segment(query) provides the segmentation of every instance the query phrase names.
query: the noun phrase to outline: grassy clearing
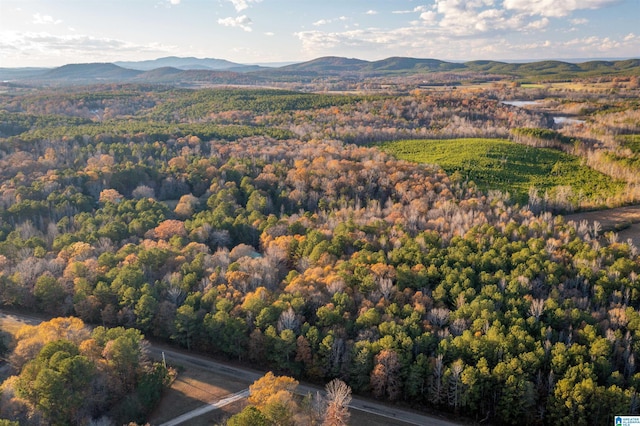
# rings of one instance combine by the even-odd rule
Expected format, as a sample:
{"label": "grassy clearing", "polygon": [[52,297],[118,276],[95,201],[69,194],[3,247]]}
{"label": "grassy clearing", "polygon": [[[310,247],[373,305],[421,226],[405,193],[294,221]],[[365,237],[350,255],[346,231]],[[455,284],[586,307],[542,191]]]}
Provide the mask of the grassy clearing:
{"label": "grassy clearing", "polygon": [[[206,370],[189,365],[181,369],[180,373],[169,389],[165,391],[161,401],[148,420],[152,424],[162,424],[182,414],[198,408],[214,400],[219,400],[230,394],[249,387],[246,383],[218,375]],[[241,411],[247,404],[246,400],[242,400],[192,419],[186,424],[197,426],[206,426],[220,423],[229,417]],[[351,416],[349,424],[356,426],[406,426],[406,423],[351,409]]]}
{"label": "grassy clearing", "polygon": [[[248,384],[238,380],[234,380],[226,376],[221,376],[205,369],[201,369],[189,364],[180,366],[177,378],[164,393],[160,402],[148,419],[151,424],[161,424],[183,414],[201,407],[213,401],[220,400],[231,394],[247,388]],[[242,400],[205,414],[189,421],[189,424],[200,425],[215,424],[224,418],[228,417],[242,410],[246,402]]]}
{"label": "grassy clearing", "polygon": [[552,89],[559,90],[584,91],[588,91],[605,92],[611,90],[613,86],[611,82],[592,83],[578,82],[558,82],[556,83],[552,83],[549,85]]}
{"label": "grassy clearing", "polygon": [[529,188],[533,186],[540,190],[547,190],[552,196],[559,187],[571,187],[574,204],[581,199],[602,200],[623,190],[624,184],[581,164],[580,158],[551,149],[535,148],[500,139],[451,139],[449,140],[406,140],[383,143],[380,148],[398,158],[421,163],[437,164],[450,174],[458,172],[464,180],[472,181],[482,190],[496,189],[509,193],[519,202],[526,202]]}
{"label": "grassy clearing", "polygon": [[640,154],[640,134],[635,134],[633,135],[629,135],[619,136],[619,140],[621,141],[622,146],[629,149],[636,154]]}
{"label": "grassy clearing", "polygon": [[29,325],[38,325],[42,321],[46,319],[42,318],[38,318],[34,317],[28,320],[24,320],[13,315],[12,311],[8,311],[2,310],[0,313],[0,330],[10,334],[11,336],[15,336],[18,331],[24,326]]}
{"label": "grassy clearing", "polygon": [[25,324],[16,321],[4,319],[0,319],[0,330],[1,330],[15,337],[16,334]]}

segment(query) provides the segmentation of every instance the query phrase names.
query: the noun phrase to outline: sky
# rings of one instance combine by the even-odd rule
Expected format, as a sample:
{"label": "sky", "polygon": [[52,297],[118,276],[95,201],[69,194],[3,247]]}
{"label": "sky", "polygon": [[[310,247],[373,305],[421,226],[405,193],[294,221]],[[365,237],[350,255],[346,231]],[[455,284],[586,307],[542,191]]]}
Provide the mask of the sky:
{"label": "sky", "polygon": [[337,56],[373,60],[396,56],[462,61],[484,59],[509,61],[590,58],[640,58],[640,0],[0,0],[0,67],[52,67],[72,63],[148,60],[168,56],[219,58],[245,64],[280,62],[300,62],[323,56]]}

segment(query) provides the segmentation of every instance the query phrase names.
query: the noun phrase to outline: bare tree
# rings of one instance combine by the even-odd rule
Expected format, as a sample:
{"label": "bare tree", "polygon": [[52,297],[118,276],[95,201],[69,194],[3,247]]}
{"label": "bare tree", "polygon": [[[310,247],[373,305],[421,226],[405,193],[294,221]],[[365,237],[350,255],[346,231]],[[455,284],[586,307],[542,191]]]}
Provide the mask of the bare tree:
{"label": "bare tree", "polygon": [[348,410],[348,406],[352,398],[351,395],[352,389],[345,383],[338,379],[334,379],[325,386],[326,393],[327,407],[324,420],[323,425],[328,426],[338,426],[347,425],[350,415]]}
{"label": "bare tree", "polygon": [[277,328],[279,332],[281,332],[286,329],[295,331],[300,327],[300,322],[297,318],[295,313],[290,306],[288,309],[282,312],[280,316],[277,324]]}
{"label": "bare tree", "polygon": [[542,314],[544,310],[544,300],[540,299],[534,299],[531,304],[529,310],[529,314],[534,317],[537,322],[539,318]]}
{"label": "bare tree", "polygon": [[443,393],[443,382],[442,382],[444,374],[443,355],[439,354],[435,359],[433,370],[432,374],[429,381],[430,393],[430,401],[434,404],[438,404],[442,401]]}
{"label": "bare tree", "polygon": [[441,327],[448,323],[449,320],[450,310],[446,308],[435,308],[430,311],[427,315],[430,322],[439,327]]}
{"label": "bare tree", "polygon": [[453,407],[457,410],[461,404],[463,386],[462,385],[461,375],[464,368],[464,363],[460,360],[458,360],[452,364],[450,370],[451,375],[449,376],[448,385],[448,404]]}
{"label": "bare tree", "polygon": [[378,286],[380,291],[385,299],[385,300],[389,300],[390,295],[393,291],[393,283],[391,279],[389,278],[381,278],[378,283]]}
{"label": "bare tree", "polygon": [[154,189],[148,186],[144,185],[139,185],[139,186],[135,188],[132,192],[132,196],[135,198],[151,198],[155,199],[155,193]]}

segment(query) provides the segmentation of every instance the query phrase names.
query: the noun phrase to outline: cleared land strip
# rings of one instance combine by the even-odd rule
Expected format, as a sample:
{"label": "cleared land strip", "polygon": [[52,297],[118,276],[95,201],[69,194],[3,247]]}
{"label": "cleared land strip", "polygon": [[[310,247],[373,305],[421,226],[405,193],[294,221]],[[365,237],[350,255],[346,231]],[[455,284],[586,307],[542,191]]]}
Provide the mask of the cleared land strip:
{"label": "cleared land strip", "polygon": [[[249,384],[263,376],[264,372],[226,365],[201,356],[184,353],[170,349],[163,345],[152,344],[149,348],[150,355],[161,360],[163,351],[168,364],[190,364],[209,371]],[[383,404],[373,401],[354,396],[349,408],[412,425],[427,426],[456,426],[461,424],[433,416],[429,416],[416,412]],[[4,327],[10,323],[15,327],[16,323],[36,325],[45,320],[38,317],[0,310],[0,322]],[[305,395],[309,393],[324,392],[321,388],[303,384],[299,384],[297,392]],[[246,397],[247,395],[238,397],[238,399]]]}
{"label": "cleared land strip", "polygon": [[187,421],[204,414],[232,403],[249,396],[249,389],[245,389],[230,395],[216,402],[211,403],[181,415],[167,422],[163,423],[158,426],[173,426],[181,424]]}
{"label": "cleared land strip", "polygon": [[578,223],[584,219],[591,224],[595,221],[599,221],[603,231],[616,231],[619,237],[619,241],[623,242],[630,238],[636,246],[640,247],[640,205],[622,207],[604,210],[577,213],[564,216],[566,221],[574,221]]}
{"label": "cleared land strip", "polygon": [[[163,352],[168,363],[189,364],[223,375],[251,383],[261,377],[264,373],[258,371],[226,365],[200,356],[182,353],[154,344],[149,351],[160,360]],[[373,401],[354,396],[350,405],[350,409],[364,412],[412,425],[425,426],[453,426],[461,424],[444,419],[390,406]],[[310,393],[323,392],[321,388],[305,384],[301,384],[297,387],[296,392],[303,395]]]}

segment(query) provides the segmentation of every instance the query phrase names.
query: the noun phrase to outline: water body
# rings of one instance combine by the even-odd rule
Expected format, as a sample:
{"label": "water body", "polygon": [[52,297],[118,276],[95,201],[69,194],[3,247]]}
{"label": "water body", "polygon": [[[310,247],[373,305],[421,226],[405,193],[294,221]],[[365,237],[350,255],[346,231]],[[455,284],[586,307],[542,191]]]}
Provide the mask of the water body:
{"label": "water body", "polygon": [[511,100],[513,101],[502,101],[502,104],[514,106],[518,107],[522,107],[530,105],[536,105],[540,103],[537,101],[516,100]]}
{"label": "water body", "polygon": [[[552,116],[555,125],[565,125],[580,124],[585,123],[585,120],[578,119],[566,116]],[[502,104],[518,107],[523,107],[535,105],[540,105],[540,101],[518,100],[512,100],[510,101],[502,101]]]}
{"label": "water body", "polygon": [[577,119],[565,116],[553,116],[552,118],[555,124],[580,124],[585,123],[585,120]]}

